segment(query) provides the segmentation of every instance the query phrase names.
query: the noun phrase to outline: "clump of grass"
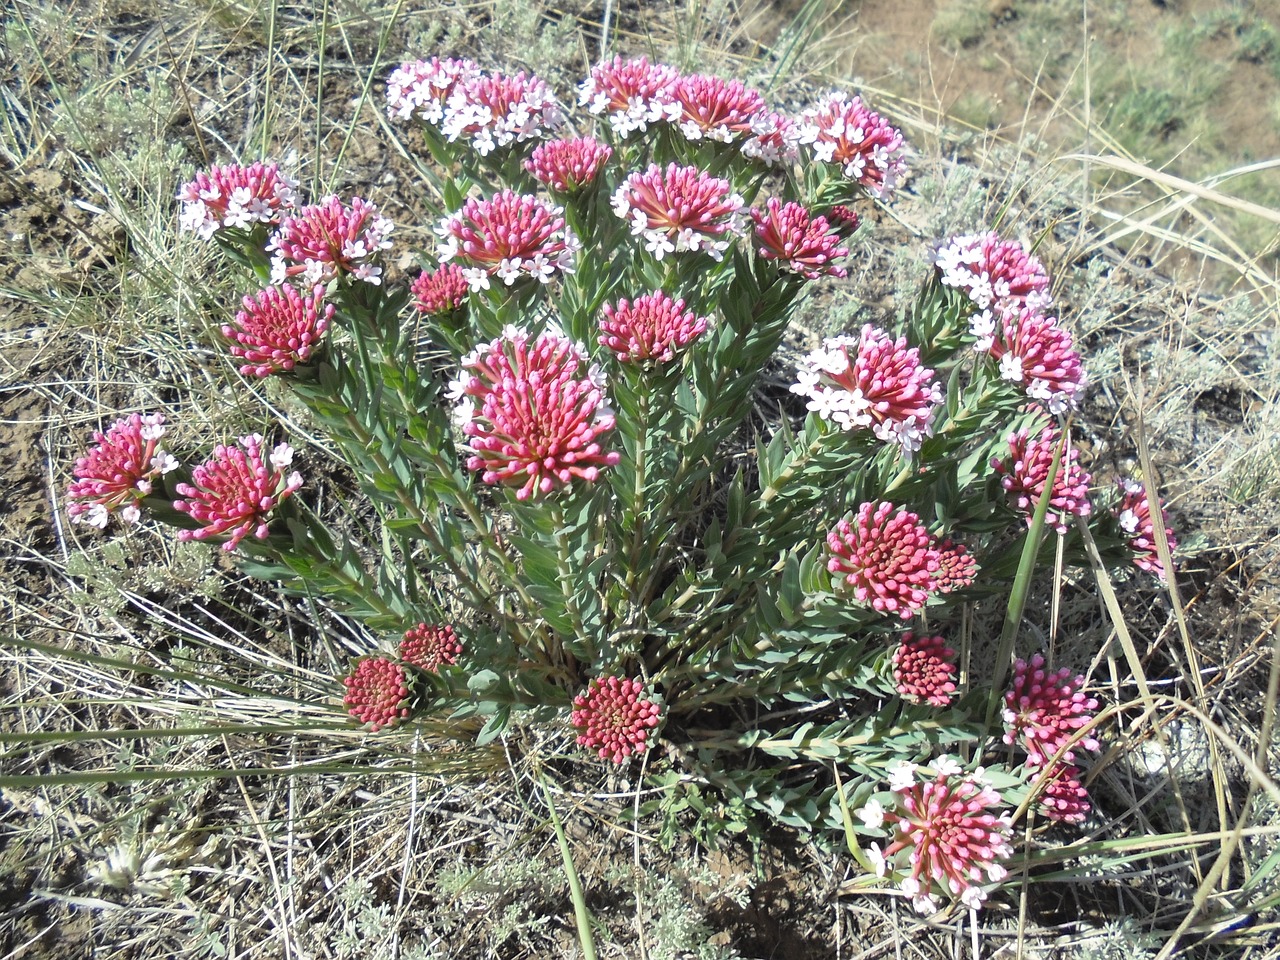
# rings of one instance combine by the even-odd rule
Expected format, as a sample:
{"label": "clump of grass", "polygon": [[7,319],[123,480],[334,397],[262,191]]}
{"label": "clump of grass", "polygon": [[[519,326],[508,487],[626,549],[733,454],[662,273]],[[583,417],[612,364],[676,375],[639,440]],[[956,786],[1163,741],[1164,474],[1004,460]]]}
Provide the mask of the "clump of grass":
{"label": "clump of grass", "polygon": [[933,33],[942,47],[952,53],[975,46],[991,27],[991,20],[986,0],[945,0],[938,7],[932,26]]}

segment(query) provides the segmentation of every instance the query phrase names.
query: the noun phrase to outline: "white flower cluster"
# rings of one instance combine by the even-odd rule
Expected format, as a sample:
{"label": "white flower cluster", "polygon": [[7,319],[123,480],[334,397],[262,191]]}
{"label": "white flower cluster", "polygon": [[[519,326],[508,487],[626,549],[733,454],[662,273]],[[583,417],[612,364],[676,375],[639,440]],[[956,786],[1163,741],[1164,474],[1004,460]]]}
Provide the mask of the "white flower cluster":
{"label": "white flower cluster", "polygon": [[405,120],[415,116],[426,122],[439,125],[445,118],[445,102],[457,84],[464,84],[480,76],[482,72],[477,64],[467,59],[432,59],[428,61],[421,60],[402,64],[388,77],[386,94],[388,114],[396,119]]}

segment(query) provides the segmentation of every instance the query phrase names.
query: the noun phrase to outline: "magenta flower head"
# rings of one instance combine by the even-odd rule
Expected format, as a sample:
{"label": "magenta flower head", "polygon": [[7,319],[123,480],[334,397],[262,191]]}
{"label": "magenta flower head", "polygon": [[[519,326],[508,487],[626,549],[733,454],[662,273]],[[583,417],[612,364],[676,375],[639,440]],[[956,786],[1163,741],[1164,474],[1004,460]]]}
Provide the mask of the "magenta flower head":
{"label": "magenta flower head", "polygon": [[248,361],[239,367],[241,374],[260,377],[291,370],[299,363],[306,363],[328,327],[334,311],[333,305],[324,304],[324,287],[317,285],[308,297],[291,286],[274,286],[263,290],[256,296],[246,296],[233,324],[224,324],[220,332],[231,342],[229,348],[231,353]]}
{"label": "magenta flower head", "polygon": [[861,504],[852,521],[842,519],[826,538],[830,557],[826,568],[833,574],[833,587],[850,589],[856,600],[868,604],[878,611],[907,619],[924,606],[930,593],[935,590],[939,561],[933,538],[921,524],[916,514],[887,502]]}
{"label": "magenta flower head", "polygon": [[947,647],[941,636],[919,636],[907,631],[902,635],[901,642],[892,658],[893,674],[897,691],[904,698],[938,707],[946,707],[957,689],[954,681],[956,670],[954,661],[955,651]]}
{"label": "magenta flower head", "polygon": [[448,263],[433,271],[423,270],[411,285],[415,308],[420,312],[430,316],[450,313],[458,309],[466,302],[470,289],[462,268],[455,263]]}
{"label": "magenta flower head", "polygon": [[535,148],[524,166],[538,181],[559,192],[567,194],[574,193],[593,183],[602,168],[612,155],[612,149],[590,137],[548,141]]}
{"label": "magenta flower head", "polygon": [[599,321],[601,332],[599,343],[613,351],[622,363],[640,363],[648,361],[667,363],[675,359],[678,353],[704,333],[712,324],[711,317],[699,317],[690,309],[686,309],[684,299],[674,300],[662,290],[636,297],[632,303],[621,299],[616,306],[607,304],[603,308],[604,317]]}
{"label": "magenta flower head", "polygon": [[976,561],[964,545],[952,542],[949,538],[938,544],[939,568],[937,576],[936,593],[945,594],[971,586],[975,581],[978,568]]}
{"label": "magenta flower head", "polygon": [[[1031,525],[1036,507],[1045,485],[1056,449],[1065,442],[1056,425],[1045,426],[1035,440],[1029,440],[1027,428],[1023,428],[1007,436],[1009,456],[1006,460],[993,457],[989,463],[1001,477],[1001,485],[1013,500],[1016,508],[1025,515],[1027,524]],[[1088,485],[1092,477],[1078,465],[1078,451],[1071,447],[1063,453],[1055,479],[1046,520],[1059,534],[1067,534],[1070,516],[1090,516],[1092,506],[1088,498]]]}
{"label": "magenta flower head", "polygon": [[[1083,693],[1084,676],[1075,676],[1065,667],[1053,672],[1046,670],[1044,657],[1037,652],[1030,661],[1018,660],[1015,665],[1012,686],[1004,695],[1005,705],[1002,715],[1006,728],[1004,743],[1019,743],[1028,754],[1028,763],[1037,767],[1043,766],[1081,730],[1090,724],[1099,702]],[[1089,734],[1078,740],[1081,748],[1093,751],[1099,748],[1098,740]],[[1059,759],[1070,764],[1075,758],[1073,749],[1067,749]]]}
{"label": "magenta flower head", "polygon": [[280,171],[275,163],[256,162],[247,168],[236,165],[214,166],[206,173],[198,173],[195,178],[181,187],[176,198],[184,203],[180,219],[180,229],[193,231],[202,239],[209,239],[221,228],[247,229],[258,223],[269,224],[277,223],[284,212],[295,207],[297,182]]}
{"label": "magenta flower head", "polygon": [[1009,309],[1026,307],[1041,312],[1050,307],[1049,278],[1040,260],[1032,255],[1017,241],[1003,241],[994,231],[983,234],[953,236],[939,247],[935,259],[943,284],[964,291],[980,311],[995,308]]}
{"label": "magenta flower head", "polygon": [[934,411],[942,399],[941,386],[933,380],[933,370],[921,366],[918,349],[907,347],[905,337],[894,341],[882,330],[868,323],[857,338],[846,336],[825,339],[821,348],[810,353],[797,366],[797,382],[789,390],[809,398],[807,408],[847,431],[870,429],[879,440],[898,443],[907,454],[918,451],[925,437],[931,436]]}
{"label": "magenta flower head", "polygon": [[437,673],[442,665],[454,665],[462,651],[462,646],[452,625],[431,625],[420,623],[406,631],[399,647],[400,658],[405,662],[431,673]]}
{"label": "magenta flower head", "polygon": [[633,132],[646,130],[649,123],[680,118],[683,110],[671,91],[680,75],[675,68],[660,64],[650,64],[645,57],[627,61],[616,57],[594,67],[581,87],[579,103],[596,116],[606,116],[615,135],[623,138]]}
{"label": "magenta flower head", "polygon": [[601,468],[619,463],[620,453],[604,451],[599,439],[613,429],[616,421],[606,403],[602,373],[594,365],[588,369],[586,354],[563,336],[546,330],[533,342],[523,331],[508,328],[503,335],[463,359],[461,376],[450,385],[450,397],[459,401],[458,418],[473,454],[467,461],[467,468],[481,473],[483,482],[518,487],[516,498],[522,501],[569,485],[576,479],[594,483]]}
{"label": "magenta flower head", "polygon": [[760,244],[759,253],[764,259],[778,261],[782,268],[811,280],[825,275],[840,278],[847,276],[847,271],[834,262],[848,256],[848,249],[840,246],[841,237],[822,216],[812,217],[802,205],[792,202],[783,203],[776,198],[769,198],[764,212],[754,208],[749,212],[755,224],[755,236]]}
{"label": "magenta flower head", "polygon": [[1058,764],[1050,771],[1041,772],[1035,786],[1043,785],[1039,798],[1040,808],[1049,819],[1062,822],[1079,823],[1086,819],[1091,809],[1089,795],[1080,780],[1081,771],[1076,767],[1066,764]]}
{"label": "magenta flower head", "polygon": [[702,251],[721,261],[732,237],[743,232],[742,198],[735,193],[729,181],[714,177],[692,166],[681,167],[672,162],[664,169],[652,163],[646,171],[633,173],[619,186],[612,199],[613,210],[622,219],[630,222],[632,235],[644,238],[646,249],[660,260],[669,252]]}
{"label": "magenta flower head", "polygon": [[831,209],[829,213],[829,220],[835,229],[843,236],[851,236],[858,230],[862,222],[860,214],[850,206],[840,204]]}
{"label": "magenta flower head", "polygon": [[435,230],[440,239],[436,254],[441,263],[452,261],[458,264],[472,291],[490,289],[490,277],[496,276],[509,287],[522,277],[532,277],[547,284],[557,272],[573,273],[573,255],[581,246],[567,226],[562,208],[549,205],[537,197],[504,190],[489,199],[469,198],[458,213],[444,217]]}
{"label": "magenta flower head", "polygon": [[73,466],[74,481],[67,488],[67,511],[73,522],[84,522],[99,529],[105,528],[112,513],[118,510],[125,523],[136,523],[140,518],[139,500],[152,492],[154,479],[177,468],[178,462],[157,445],[165,430],[163,414],[157,413],[144,416],[137,413],[117,421],[104,433],[95,430],[93,438],[95,444]]}
{"label": "magenta flower head", "polygon": [[416,698],[412,673],[403,665],[383,656],[371,656],[356,661],[350,674],[342,680],[345,690],[343,701],[350,715],[374,732],[395,726],[402,720],[411,716]]}
{"label": "magenta flower head", "polygon": [[521,71],[512,77],[499,73],[478,75],[458,80],[446,102],[440,128],[449,141],[465,140],[480,156],[486,156],[495,149],[543,137],[564,124],[562,108],[545,82],[533,75]]}
{"label": "magenta flower head", "polygon": [[481,71],[477,64],[468,59],[432,58],[428,61],[418,60],[401,64],[388,78],[386,94],[388,115],[403,121],[415,116],[437,126],[443,121],[445,104],[458,84],[468,82],[480,76]]}
{"label": "magenta flower head", "polygon": [[376,286],[381,283],[382,268],[372,263],[380,252],[391,247],[389,236],[394,224],[378,214],[376,206],[358,197],[353,198],[348,206],[334,195],[318,205],[301,208],[295,215],[285,219],[266,248],[273,253],[271,279],[274,285],[296,278],[307,287],[328,283],[343,274]]}
{"label": "magenta flower head", "polygon": [[[1156,576],[1161,583],[1167,582],[1167,574],[1158,551],[1152,515],[1144,484],[1134,480],[1125,478],[1118,481],[1121,497],[1119,504],[1112,511],[1121,528],[1129,537],[1129,546],[1134,555],[1133,562],[1139,568]],[[1161,503],[1161,511],[1169,550],[1171,554],[1178,545],[1170,525],[1168,514]]]}
{"label": "magenta flower head", "polygon": [[841,94],[835,94],[815,107],[803,111],[799,120],[798,142],[809,146],[817,160],[838,166],[844,177],[861,184],[873,197],[887,200],[906,171],[902,133],[867,107],[859,97],[847,99]]}
{"label": "magenta flower head", "polygon": [[799,159],[798,139],[799,135],[799,124],[792,118],[779,112],[767,111],[756,116],[753,122],[754,134],[743,142],[741,151],[744,156],[771,166],[788,165]]}
{"label": "magenta flower head", "polygon": [[660,724],[661,706],[649,698],[640,680],[607,676],[589,681],[586,691],[574,698],[570,724],[580,732],[576,743],[597,752],[599,757],[620,764],[634,753],[642,753],[648,749],[650,732]]}
{"label": "magenta flower head", "polygon": [[905,763],[890,771],[890,786],[895,795],[891,810],[874,799],[855,814],[870,828],[889,827],[891,840],[882,851],[874,842],[868,852],[878,876],[895,878],[918,912],[928,914],[939,910],[939,897],[955,898],[970,909],[978,909],[986,899],[985,885],[999,883],[1008,876],[1003,862],[1012,856],[1010,813],[993,812],[1004,803],[998,792],[983,778],[981,769],[966,777],[953,757],[943,757],[934,762],[935,776],[917,778],[915,764]]}
{"label": "magenta flower head", "polygon": [[686,75],[680,77],[671,88],[671,93],[680,106],[680,115],[674,121],[683,136],[690,141],[705,139],[728,143],[743,135],[750,135],[757,132],[757,124],[768,112],[763,97],[756,91],[746,87],[740,82],[707,75]]}
{"label": "magenta flower head", "polygon": [[1001,379],[1022,385],[1028,396],[1045,404],[1050,413],[1057,415],[1072,409],[1087,382],[1080,359],[1069,333],[1058,325],[1056,321],[1030,308],[1020,308],[1001,314],[998,326],[987,311],[974,316],[970,332],[978,337],[977,348],[998,360]]}
{"label": "magenta flower head", "polygon": [[179,530],[179,540],[202,540],[212,536],[229,536],[222,549],[230,552],[251,532],[257,539],[265,539],[268,534],[268,517],[272,510],[302,486],[302,476],[296,471],[286,477],[284,472],[292,463],[293,449],[286,443],[281,443],[264,459],[263,438],[258,433],[239,438],[237,447],[222,445],[216,446],[210,459],[193,470],[194,484],[177,483],[176,491],[182,499],[174,500],[173,507],[204,526],[194,530]]}

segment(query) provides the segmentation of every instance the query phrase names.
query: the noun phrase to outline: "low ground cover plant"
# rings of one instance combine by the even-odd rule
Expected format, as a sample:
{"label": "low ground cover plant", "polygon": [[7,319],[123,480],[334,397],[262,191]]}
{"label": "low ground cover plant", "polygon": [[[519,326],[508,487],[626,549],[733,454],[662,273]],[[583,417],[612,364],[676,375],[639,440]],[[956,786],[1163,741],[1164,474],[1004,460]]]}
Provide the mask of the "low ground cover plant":
{"label": "low ground cover plant", "polygon": [[[265,160],[209,168],[181,188],[179,227],[217,245],[244,283],[243,303],[218,322],[229,375],[280,381],[323,439],[326,452],[301,446],[274,424],[242,437],[212,437],[209,455],[166,449],[163,411],[142,411],[95,435],[67,490],[68,514],[98,528],[158,521],[182,539],[217,542],[244,571],[359,620],[381,641],[333,682],[334,716],[387,738],[427,717],[481,743],[533,729],[577,743],[586,762],[637,766],[671,809],[687,782],[711,786],[742,807],[817,836],[842,837],[867,873],[889,880],[924,913],[954,901],[975,909],[1006,876],[1020,822],[1079,824],[1091,815],[1085,768],[1100,744],[1103,708],[1076,665],[1051,663],[1018,632],[1029,579],[1036,564],[1103,565],[1163,580],[1175,545],[1149,479],[1092,477],[1073,442],[1072,414],[1088,382],[1069,329],[1057,319],[1047,270],[1026,244],[990,231],[946,237],[919,251],[935,268],[901,316],[828,338],[791,362],[783,343],[801,299],[846,274],[864,221],[910,171],[904,136],[859,97],[835,93],[790,116],[741,83],[620,57],[597,65],[576,93],[575,114],[536,76],[485,71],[468,60],[435,58],[402,64],[386,81],[389,116],[413,127],[440,211],[414,273],[394,269],[397,230],[365,196],[304,197],[285,169]],[[331,453],[364,499],[361,512],[339,517],[309,495],[308,477],[329,469]],[[1007,609],[998,637],[962,633],[963,608],[977,602]]]}

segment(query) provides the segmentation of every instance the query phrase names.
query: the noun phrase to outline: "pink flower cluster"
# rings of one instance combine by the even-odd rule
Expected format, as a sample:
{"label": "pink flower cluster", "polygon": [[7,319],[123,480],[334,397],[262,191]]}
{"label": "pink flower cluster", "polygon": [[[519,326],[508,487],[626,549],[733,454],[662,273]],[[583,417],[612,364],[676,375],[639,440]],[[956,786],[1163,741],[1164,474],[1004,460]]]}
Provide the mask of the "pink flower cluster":
{"label": "pink flower cluster", "polygon": [[486,73],[469,59],[432,59],[428,61],[412,61],[401,64],[389,77],[386,94],[389,115],[399,119],[418,118],[437,127],[450,142],[465,141],[482,157],[499,148],[539,138],[563,125],[565,119],[560,105],[546,84],[538,77],[522,72],[509,76],[498,72]]}
{"label": "pink flower cluster", "polygon": [[[989,463],[1001,477],[1001,485],[1014,501],[1016,508],[1024,514],[1029,527],[1039,499],[1044,489],[1055,452],[1065,441],[1056,425],[1044,426],[1036,440],[1029,440],[1027,428],[1022,428],[1007,437],[1009,455],[1007,459],[993,457]],[[1092,477],[1078,465],[1078,452],[1071,446],[1062,454],[1045,520],[1060,534],[1066,535],[1070,516],[1087,517],[1093,508],[1088,498],[1088,485]]]}
{"label": "pink flower cluster", "polygon": [[266,248],[272,255],[271,283],[282,284],[287,279],[296,279],[309,288],[319,284],[327,284],[343,274],[376,286],[382,282],[382,268],[373,262],[380,252],[391,247],[390,236],[394,225],[379,214],[375,205],[355,196],[348,205],[334,195],[317,205],[303,207],[294,215],[283,220]]}
{"label": "pink flower cluster", "polygon": [[580,732],[576,743],[597,752],[599,757],[620,764],[634,753],[641,753],[648,749],[650,732],[660,723],[661,707],[648,697],[641,680],[607,676],[589,681],[586,691],[574,698],[570,724]]}
{"label": "pink flower cluster", "polygon": [[755,224],[755,235],[760,244],[759,253],[764,259],[779,261],[782,268],[811,280],[825,275],[840,278],[847,276],[847,271],[834,262],[848,256],[850,250],[840,246],[841,237],[822,216],[813,217],[801,204],[790,202],[784,204],[776,198],[768,198],[764,212],[754,208],[749,212]]}
{"label": "pink flower cluster", "polygon": [[905,698],[939,707],[946,707],[957,689],[954,679],[956,672],[953,649],[947,647],[942,636],[919,636],[907,631],[902,635],[901,642],[892,658],[893,674],[898,693]]}
{"label": "pink flower cluster", "polygon": [[878,611],[909,619],[915,611],[922,609],[931,593],[936,592],[939,567],[939,552],[934,538],[920,522],[917,514],[887,502],[863,502],[852,520],[842,520],[826,535],[830,555],[827,565],[835,586],[850,589],[857,601],[868,604]]}
{"label": "pink flower cluster", "polygon": [[342,682],[345,688],[343,702],[351,716],[374,732],[394,726],[411,715],[413,695],[411,677],[405,666],[386,657],[376,656],[360,659]]}
{"label": "pink flower cluster", "polygon": [[470,287],[462,267],[454,263],[448,263],[433,271],[422,271],[411,285],[415,309],[430,316],[450,313],[460,308],[469,295]]}
{"label": "pink flower cluster", "polygon": [[729,181],[709,175],[693,166],[680,166],[673,162],[664,169],[653,163],[645,171],[633,173],[619,186],[612,199],[612,208],[620,218],[630,223],[632,234],[644,238],[646,249],[660,261],[668,252],[703,251],[718,261],[722,259],[732,237],[743,232],[742,198],[735,193]]}
{"label": "pink flower cluster", "polygon": [[407,663],[432,673],[437,673],[442,665],[454,665],[462,651],[462,645],[451,625],[431,625],[420,623],[406,630],[399,647],[400,658]]}
{"label": "pink flower cluster", "polygon": [[881,441],[898,443],[907,454],[918,451],[925,437],[931,436],[934,409],[942,400],[941,386],[933,380],[933,371],[920,365],[918,348],[907,348],[905,337],[894,341],[882,330],[868,323],[857,338],[847,336],[825,339],[821,348],[812,352],[797,366],[797,382],[790,391],[809,398],[807,408],[847,431],[870,429]]}
{"label": "pink flower cluster", "polygon": [[1004,241],[994,231],[983,234],[953,236],[939,247],[935,259],[943,284],[963,290],[980,311],[1028,307],[1041,312],[1050,307],[1049,278],[1040,260],[1027,252],[1017,241]]}
{"label": "pink flower cluster", "polygon": [[712,323],[711,318],[697,316],[692,309],[686,309],[684,299],[674,300],[662,290],[636,297],[634,301],[620,300],[616,306],[607,304],[603,308],[603,317],[599,322],[601,333],[599,343],[613,351],[621,363],[657,362],[667,363],[675,359],[676,355],[705,332]]}
{"label": "pink flower cluster", "polygon": [[126,523],[136,523],[140,518],[139,501],[152,492],[154,479],[177,469],[178,462],[157,445],[166,430],[162,413],[145,415],[135,414],[117,421],[105,432],[95,431],[93,437],[95,445],[83,456],[77,459],[73,469],[74,480],[67,489],[67,511],[73,522],[83,522],[100,529],[105,528],[111,514],[118,510]]}
{"label": "pink flower cluster", "polygon": [[283,213],[295,206],[297,182],[281,172],[276,164],[259,161],[247,167],[236,165],[214,166],[207,172],[198,173],[194,179],[181,187],[176,197],[184,204],[180,217],[180,229],[194,231],[202,239],[209,239],[221,228],[247,229],[258,223],[271,224],[278,222]]}
{"label": "pink flower cluster", "polygon": [[890,810],[874,798],[856,814],[870,829],[891,828],[891,841],[882,849],[874,842],[867,851],[879,877],[893,876],[919,913],[928,914],[939,910],[939,896],[959,899],[967,908],[978,909],[986,899],[985,885],[1002,882],[1008,875],[1003,862],[1013,855],[1011,815],[993,812],[1004,803],[1000,795],[983,777],[981,769],[967,777],[953,758],[941,757],[934,764],[935,776],[917,778],[915,764],[901,763],[890,772],[890,786],[895,798]]}
{"label": "pink flower cluster", "polygon": [[586,353],[559,334],[546,331],[532,341],[527,333],[509,327],[503,335],[463,358],[461,376],[450,385],[450,396],[459,402],[458,417],[473,454],[467,461],[469,470],[481,472],[483,482],[519,487],[515,496],[521,501],[571,484],[573,480],[596,481],[600,468],[617,464],[621,454],[604,451],[599,439],[613,429],[616,422],[606,403],[602,373],[593,365],[588,371]]}
{"label": "pink flower cluster", "polygon": [[458,213],[444,217],[435,230],[440,240],[436,255],[441,263],[456,262],[472,291],[490,289],[490,277],[495,276],[509,287],[522,277],[532,277],[543,283],[549,282],[557,272],[573,273],[573,257],[581,245],[567,226],[562,208],[549,205],[537,197],[504,190],[488,199],[469,198]]}
{"label": "pink flower cluster", "polygon": [[802,112],[798,122],[797,141],[808,147],[817,160],[837,166],[845,178],[857,182],[877,199],[888,199],[906,171],[904,142],[901,133],[878,114],[870,110],[859,97],[848,98],[836,93],[816,106]]}
{"label": "pink flower cluster", "polygon": [[799,125],[794,119],[778,112],[767,111],[756,117],[753,126],[755,133],[742,143],[741,151],[744,156],[771,166],[787,165],[795,162],[800,158],[798,145]]}
{"label": "pink flower cluster", "polygon": [[[1074,676],[1065,666],[1054,672],[1047,671],[1045,658],[1037,653],[1028,661],[1020,659],[1015,664],[1012,686],[1004,695],[1005,705],[1002,715],[1006,728],[1004,743],[1017,743],[1027,752],[1029,764],[1035,767],[1045,766],[1053,756],[1092,722],[1099,701],[1083,693],[1084,676]],[[1097,739],[1086,734],[1078,742],[1083,749],[1094,751],[1100,747]],[[1075,759],[1074,750],[1068,747],[1058,759],[1069,764]]]}
{"label": "pink flower cluster", "polygon": [[1086,380],[1081,361],[1070,334],[1057,324],[1056,318],[1047,317],[1029,307],[1001,313],[998,330],[993,326],[987,333],[986,321],[975,320],[970,330],[979,336],[977,347],[998,361],[1001,379],[1022,385],[1028,396],[1043,403],[1052,414],[1062,414],[1075,407],[1078,395],[1084,390]]}
{"label": "pink flower cluster", "polygon": [[1087,379],[1070,334],[1045,312],[1052,306],[1048,276],[1041,262],[1016,241],[1003,241],[995,232],[952,237],[939,247],[935,260],[943,284],[962,290],[977,308],[970,319],[970,333],[975,339],[975,349],[996,359],[1002,379],[1022,385],[1028,396],[1045,404],[1051,413],[1060,414],[1074,407]]}
{"label": "pink flower cluster", "polygon": [[[1134,562],[1137,567],[1156,576],[1162,584],[1167,582],[1167,573],[1157,547],[1153,519],[1144,483],[1125,478],[1118,481],[1122,500],[1112,511],[1121,528],[1129,537],[1129,546],[1134,554]],[[1171,554],[1178,545],[1172,531],[1168,514],[1162,503],[1161,511],[1168,547]]]}
{"label": "pink flower cluster", "polygon": [[670,87],[670,93],[681,109],[678,116],[673,118],[676,127],[687,140],[697,141],[705,138],[728,144],[741,136],[761,133],[765,128],[758,125],[768,112],[764,99],[758,92],[744,86],[741,82],[708,75],[686,75],[681,77]]}
{"label": "pink flower cluster", "polygon": [[1041,809],[1049,819],[1060,822],[1079,823],[1086,819],[1091,809],[1091,803],[1087,792],[1080,780],[1081,772],[1077,767],[1067,764],[1058,764],[1051,770],[1041,772],[1036,784],[1043,784],[1039,800]]}
{"label": "pink flower cluster", "polygon": [[594,182],[600,171],[612,155],[613,149],[589,137],[549,141],[536,147],[524,165],[526,170],[540,182],[561,193],[570,194],[578,191]]}
{"label": "pink flower cluster", "polygon": [[937,593],[946,594],[971,586],[975,582],[978,566],[973,556],[969,554],[966,547],[945,538],[938,546],[939,564],[935,588]]}
{"label": "pink flower cluster", "polygon": [[229,352],[248,361],[239,367],[241,374],[262,377],[293,369],[297,363],[306,363],[328,327],[334,311],[334,306],[324,304],[324,286],[317,285],[307,297],[291,286],[273,286],[260,291],[256,297],[246,296],[233,324],[224,324],[221,329],[222,335],[231,341]]}
{"label": "pink flower cluster", "polygon": [[211,458],[193,470],[194,484],[178,483],[175,490],[182,499],[174,500],[174,509],[187,514],[203,526],[194,530],[179,530],[179,540],[202,540],[212,536],[229,536],[222,549],[232,552],[244,537],[251,533],[260,540],[268,536],[268,517],[272,510],[302,485],[301,475],[295,471],[287,477],[283,473],[292,463],[293,449],[286,443],[281,443],[264,459],[262,435],[254,434],[239,438],[237,447],[222,445],[215,447]]}
{"label": "pink flower cluster", "polygon": [[580,90],[579,103],[595,116],[606,116],[615,135],[623,138],[634,132],[644,132],[650,123],[676,119],[684,113],[672,90],[680,75],[674,67],[651,63],[644,57],[628,61],[616,56],[612,61],[602,63],[593,68]]}
{"label": "pink flower cluster", "polygon": [[471,82],[480,76],[482,72],[477,64],[468,59],[432,58],[428,61],[419,60],[403,63],[388,77],[386,94],[388,114],[394,118],[405,120],[415,116],[426,122],[438,125],[444,121],[446,105],[457,86]]}

